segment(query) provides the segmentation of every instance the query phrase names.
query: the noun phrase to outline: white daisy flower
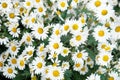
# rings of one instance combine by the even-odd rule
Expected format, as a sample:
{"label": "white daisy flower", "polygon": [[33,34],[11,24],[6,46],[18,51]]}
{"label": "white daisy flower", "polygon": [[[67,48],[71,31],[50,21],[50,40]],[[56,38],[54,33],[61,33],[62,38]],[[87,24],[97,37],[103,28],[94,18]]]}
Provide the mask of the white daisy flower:
{"label": "white daisy flower", "polygon": [[88,76],[86,80],[100,80],[100,76],[97,74],[90,74],[92,75]]}
{"label": "white daisy flower", "polygon": [[79,72],[80,72],[81,75],[85,75],[88,71],[88,69],[87,65],[84,65]]}
{"label": "white daisy flower", "polygon": [[43,27],[45,26],[40,24],[35,24],[33,29],[32,27],[33,32],[32,33],[35,38],[39,40],[42,39],[42,40],[46,39],[48,35],[47,36],[48,30],[48,28],[47,27]]}
{"label": "white daisy flower", "polygon": [[63,57],[68,56],[69,52],[70,52],[69,48],[63,47],[62,46],[61,54]]}
{"label": "white daisy flower", "polygon": [[95,39],[99,42],[106,42],[106,41],[110,36],[110,35],[107,29],[103,26],[97,26],[94,30],[93,35]]}
{"label": "white daisy flower", "polygon": [[5,67],[4,65],[3,71],[3,75],[10,79],[12,79],[16,77],[17,72],[14,67],[13,67],[6,65]]}
{"label": "white daisy flower", "polygon": [[[0,57],[0,73],[1,72],[4,66],[4,60]],[[0,55],[1,56],[1,55]]]}
{"label": "white daisy flower", "polygon": [[50,79],[53,80],[60,80],[64,79],[64,73],[61,67],[53,67],[51,66],[50,70],[49,68],[49,73],[48,74]]}
{"label": "white daisy flower", "polygon": [[69,62],[67,62],[63,61],[61,66],[64,71],[68,69],[69,69],[70,65]]}
{"label": "white daisy flower", "polygon": [[29,10],[33,7],[33,0],[25,0],[24,5],[25,8]]}
{"label": "white daisy flower", "polygon": [[73,68],[75,71],[80,71],[80,70],[83,66],[84,65],[84,61],[82,59],[78,61],[75,61]]}
{"label": "white daisy flower", "polygon": [[10,40],[6,37],[2,37],[1,39],[0,37],[0,45],[4,45],[2,44],[6,45],[9,41]]}
{"label": "white daisy flower", "polygon": [[25,69],[25,66],[26,62],[24,57],[22,56],[18,56],[20,57],[16,60],[18,61],[17,65],[18,69],[23,70]]}
{"label": "white daisy flower", "polygon": [[58,9],[62,10],[60,11],[65,11],[66,10],[68,6],[68,2],[65,0],[60,1],[62,0],[58,0],[57,5],[58,3]]}
{"label": "white daisy flower", "polygon": [[8,57],[10,58],[6,60],[9,62],[8,64],[14,67],[17,67],[17,58],[14,56],[10,56],[12,57]]}
{"label": "white daisy flower", "polygon": [[109,74],[109,78],[107,79],[112,80],[120,80],[120,78],[117,72],[113,71],[109,72],[111,73],[107,73]]}
{"label": "white daisy flower", "polygon": [[33,0],[33,6],[36,7],[40,5],[41,4],[43,4],[43,0]]}
{"label": "white daisy flower", "polygon": [[42,74],[43,70],[44,72],[45,65],[45,61],[41,58],[40,57],[36,57],[32,62],[32,68],[35,72],[35,74]]}

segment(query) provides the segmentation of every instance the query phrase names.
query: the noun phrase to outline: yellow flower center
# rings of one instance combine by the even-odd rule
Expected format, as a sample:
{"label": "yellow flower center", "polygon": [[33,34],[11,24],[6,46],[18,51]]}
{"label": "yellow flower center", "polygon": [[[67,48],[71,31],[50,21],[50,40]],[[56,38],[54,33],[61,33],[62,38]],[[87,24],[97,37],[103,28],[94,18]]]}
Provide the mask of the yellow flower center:
{"label": "yellow flower center", "polygon": [[61,7],[65,7],[66,3],[65,5],[65,2],[62,2],[60,3]]}
{"label": "yellow flower center", "polygon": [[84,25],[85,21],[84,17],[83,16],[81,19],[81,23],[83,23]]}
{"label": "yellow flower center", "polygon": [[88,62],[92,61],[91,60],[88,56],[87,61]]}
{"label": "yellow flower center", "polygon": [[0,67],[3,67],[3,62],[0,61]]}
{"label": "yellow flower center", "polygon": [[42,28],[38,28],[38,33],[41,34],[43,33],[43,29]]}
{"label": "yellow flower center", "polygon": [[15,52],[17,48],[15,47],[17,46],[12,46],[11,49],[14,53]]}
{"label": "yellow flower center", "polygon": [[13,27],[12,30],[12,32],[16,33],[17,31],[16,27]]}
{"label": "yellow flower center", "polygon": [[57,63],[53,63],[52,67],[53,66],[57,66]]}
{"label": "yellow flower center", "polygon": [[16,64],[17,62],[17,60],[15,59],[13,59],[11,60],[12,64]]}
{"label": "yellow flower center", "polygon": [[117,26],[115,29],[116,32],[120,32],[120,26]]}
{"label": "yellow flower center", "polygon": [[60,33],[59,29],[58,31],[57,29],[55,32],[56,35],[59,35]]}
{"label": "yellow flower center", "polygon": [[81,70],[81,71],[85,71],[86,69],[84,66]]}
{"label": "yellow flower center", "polygon": [[31,37],[29,36],[28,35],[26,39],[29,43],[31,41]]}
{"label": "yellow flower center", "polygon": [[77,56],[77,58],[82,58],[83,54],[82,56],[82,53],[78,53]]}
{"label": "yellow flower center", "polygon": [[108,11],[104,9],[104,10],[101,11],[101,14],[104,16],[108,14]]}
{"label": "yellow flower center", "polygon": [[78,3],[78,0],[74,0],[75,3]]}
{"label": "yellow flower center", "polygon": [[32,80],[37,80],[37,77],[36,76],[32,76],[31,79]]}
{"label": "yellow flower center", "polygon": [[39,49],[40,53],[41,52],[44,50],[44,46],[41,46]]}
{"label": "yellow flower center", "polygon": [[111,77],[107,80],[114,80],[114,77]]}
{"label": "yellow flower center", "polygon": [[39,12],[43,12],[43,8],[41,7],[39,7],[38,10]]}
{"label": "yellow flower center", "polygon": [[26,4],[27,6],[31,6],[31,2],[27,1]]}
{"label": "yellow flower center", "polygon": [[81,66],[81,64],[80,63],[76,63],[75,65],[77,68]]}
{"label": "yellow flower center", "polygon": [[24,60],[21,60],[20,62],[20,66],[24,66],[25,65]]}
{"label": "yellow flower center", "polygon": [[62,12],[58,11],[55,13],[59,16],[61,13]]}
{"label": "yellow flower center", "polygon": [[64,28],[65,32],[66,31],[69,29],[69,25],[65,25]]}
{"label": "yellow flower center", "polygon": [[108,55],[104,55],[103,57],[103,61],[107,62],[109,60],[109,56]]}
{"label": "yellow flower center", "polygon": [[34,18],[31,19],[32,23],[34,23],[36,19]]}
{"label": "yellow flower center", "polygon": [[12,74],[13,73],[13,69],[12,68],[8,68],[8,70],[7,70],[9,74]]}
{"label": "yellow flower center", "polygon": [[37,66],[39,69],[43,67],[41,66],[43,66],[41,62],[37,63]]}
{"label": "yellow flower center", "polygon": [[65,48],[63,51],[64,54],[67,54],[68,52],[67,48],[66,50]]}
{"label": "yellow flower center", "polygon": [[72,30],[78,30],[79,27],[78,24],[73,24],[72,28],[74,29]]}
{"label": "yellow flower center", "polygon": [[28,55],[32,55],[33,53],[33,51],[31,50],[27,52]]}
{"label": "yellow flower center", "polygon": [[5,2],[3,2],[2,5],[3,8],[7,8],[8,4]]}
{"label": "yellow flower center", "polygon": [[9,17],[13,19],[14,17],[15,19],[15,14],[14,13],[10,13],[9,16]]}
{"label": "yellow flower center", "polygon": [[60,73],[58,70],[54,70],[53,72],[53,76],[56,77],[57,77],[61,74]]}
{"label": "yellow flower center", "polygon": [[36,0],[37,4],[38,3],[42,0]]}
{"label": "yellow flower center", "polygon": [[53,56],[53,58],[56,58],[57,57],[57,53],[54,53]]}
{"label": "yellow flower center", "polygon": [[80,36],[82,35],[77,35],[76,38],[77,41],[80,41],[82,37]]}
{"label": "yellow flower center", "polygon": [[102,50],[103,48],[104,50],[107,45],[106,44],[102,44],[101,46]]}
{"label": "yellow flower center", "polygon": [[105,25],[105,27],[110,27],[110,23],[108,22],[106,22]]}
{"label": "yellow flower center", "polygon": [[24,8],[22,7],[18,10],[21,12],[25,11],[24,10]]}
{"label": "yellow flower center", "polygon": [[99,30],[101,31],[98,31],[98,36],[103,37],[105,34],[103,30]]}
{"label": "yellow flower center", "polygon": [[53,46],[54,49],[58,49],[59,48],[59,44],[58,43],[54,43]]}
{"label": "yellow flower center", "polygon": [[101,2],[98,0],[96,0],[94,4],[97,8],[98,7],[101,6]]}

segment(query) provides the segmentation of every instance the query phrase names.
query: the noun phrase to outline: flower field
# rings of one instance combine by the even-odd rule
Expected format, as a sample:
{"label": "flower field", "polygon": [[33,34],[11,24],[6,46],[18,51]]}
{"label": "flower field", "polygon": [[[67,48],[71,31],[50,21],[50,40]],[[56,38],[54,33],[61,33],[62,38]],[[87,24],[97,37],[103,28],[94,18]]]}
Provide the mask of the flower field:
{"label": "flower field", "polygon": [[120,4],[119,0],[0,0],[0,80],[3,80],[4,78],[12,80],[120,80]]}

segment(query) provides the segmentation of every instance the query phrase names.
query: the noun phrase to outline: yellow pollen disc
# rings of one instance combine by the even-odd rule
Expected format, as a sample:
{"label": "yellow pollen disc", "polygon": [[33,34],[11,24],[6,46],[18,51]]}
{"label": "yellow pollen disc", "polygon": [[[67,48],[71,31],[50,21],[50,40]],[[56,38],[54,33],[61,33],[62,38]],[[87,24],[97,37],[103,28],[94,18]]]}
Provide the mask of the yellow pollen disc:
{"label": "yellow pollen disc", "polygon": [[80,36],[82,35],[78,35],[77,37],[76,35],[76,40],[79,41],[80,41],[82,37]]}
{"label": "yellow pollen disc", "polygon": [[111,77],[107,80],[114,80],[114,77]]}
{"label": "yellow pollen disc", "polygon": [[53,66],[57,66],[57,63],[53,63],[52,67]]}
{"label": "yellow pollen disc", "polygon": [[94,4],[97,8],[98,7],[101,6],[101,2],[98,0],[96,0]]}
{"label": "yellow pollen disc", "polygon": [[0,67],[3,67],[3,62],[0,61]]}
{"label": "yellow pollen disc", "polygon": [[88,56],[87,61],[88,62],[92,61],[91,60]]}
{"label": "yellow pollen disc", "polygon": [[61,7],[65,7],[66,3],[65,5],[65,2],[62,2],[60,3]]}
{"label": "yellow pollen disc", "polygon": [[36,0],[37,4],[38,3],[42,0]]}
{"label": "yellow pollen disc", "polygon": [[85,21],[84,17],[83,16],[81,19],[81,23],[83,23],[84,25]]}
{"label": "yellow pollen disc", "polygon": [[102,50],[103,48],[104,50],[107,45],[106,44],[102,44],[101,46]]}
{"label": "yellow pollen disc", "polygon": [[38,10],[39,12],[43,12],[43,8],[41,7],[39,7]]}
{"label": "yellow pollen disc", "polygon": [[24,10],[24,8],[22,7],[18,10],[21,12],[25,11]]}
{"label": "yellow pollen disc", "polygon": [[53,76],[56,77],[57,77],[61,74],[60,73],[58,70],[54,70],[53,72]]}
{"label": "yellow pollen disc", "polygon": [[39,49],[40,53],[41,52],[44,50],[44,46],[41,46]]}
{"label": "yellow pollen disc", "polygon": [[66,31],[69,29],[69,25],[65,25],[64,28],[65,32]]}
{"label": "yellow pollen disc", "polygon": [[82,56],[82,53],[78,53],[77,56],[77,58],[82,58],[83,54]]}
{"label": "yellow pollen disc", "polygon": [[53,58],[56,58],[57,56],[56,52],[55,54],[54,52]]}
{"label": "yellow pollen disc", "polygon": [[81,66],[81,64],[80,63],[76,63],[75,65],[77,68]]}
{"label": "yellow pollen disc", "polygon": [[2,5],[3,8],[7,8],[8,4],[5,2],[3,2]]}
{"label": "yellow pollen disc", "polygon": [[62,12],[58,11],[55,13],[59,16],[61,13]]}
{"label": "yellow pollen disc", "polygon": [[10,13],[9,16],[9,17],[13,19],[14,17],[15,19],[15,14],[14,13]]}
{"label": "yellow pollen disc", "polygon": [[45,71],[46,75],[49,71],[49,69],[46,69]]}
{"label": "yellow pollen disc", "polygon": [[56,35],[59,35],[60,33],[59,29],[58,31],[57,29],[55,32]]}
{"label": "yellow pollen disc", "polygon": [[99,30],[101,31],[98,31],[98,36],[103,37],[105,34],[103,30]]}
{"label": "yellow pollen disc", "polygon": [[111,49],[110,46],[106,46],[108,47],[105,47],[106,52],[107,51]]}
{"label": "yellow pollen disc", "polygon": [[68,52],[67,48],[66,50],[65,48],[63,51],[64,54],[67,54]]}
{"label": "yellow pollen disc", "polygon": [[32,76],[31,79],[32,80],[37,80],[37,77],[36,76]]}
{"label": "yellow pollen disc", "polygon": [[31,20],[32,23],[35,23],[35,20],[37,19],[33,18]]}
{"label": "yellow pollen disc", "polygon": [[43,66],[41,62],[39,62],[38,64],[37,62],[37,67],[39,68],[43,68],[41,67]]}
{"label": "yellow pollen disc", "polygon": [[12,64],[16,64],[17,63],[16,59],[13,59],[11,60]]}
{"label": "yellow pollen disc", "polygon": [[41,34],[43,33],[43,29],[42,28],[38,28],[38,33]]}
{"label": "yellow pollen disc", "polygon": [[115,29],[116,32],[120,32],[120,26],[117,26]]}
{"label": "yellow pollen disc", "polygon": [[31,6],[31,2],[27,1],[29,2],[26,2],[27,7],[28,6]]}
{"label": "yellow pollen disc", "polygon": [[28,35],[26,39],[29,43],[31,41],[31,37],[29,36]]}
{"label": "yellow pollen disc", "polygon": [[102,59],[103,59],[103,61],[107,62],[109,60],[109,56],[108,55],[104,55]]}
{"label": "yellow pollen disc", "polygon": [[86,69],[84,66],[81,70],[81,71],[85,71]]}
{"label": "yellow pollen disc", "polygon": [[101,14],[104,16],[108,14],[108,11],[104,9],[104,10],[101,11]]}
{"label": "yellow pollen disc", "polygon": [[33,53],[33,51],[31,50],[27,52],[28,55],[32,55]]}
{"label": "yellow pollen disc", "polygon": [[16,33],[17,31],[16,27],[13,27],[12,30],[12,32]]}
{"label": "yellow pollen disc", "polygon": [[14,53],[15,52],[17,48],[15,47],[17,46],[12,46],[11,49]]}
{"label": "yellow pollen disc", "polygon": [[74,2],[78,3],[78,0],[74,0]]}
{"label": "yellow pollen disc", "polygon": [[73,24],[72,28],[74,29],[72,30],[78,30],[79,27],[78,24]]}
{"label": "yellow pollen disc", "polygon": [[108,22],[106,22],[105,25],[105,27],[110,27],[110,23]]}
{"label": "yellow pollen disc", "polygon": [[9,74],[12,74],[13,73],[13,69],[12,68],[8,68],[7,70]]}
{"label": "yellow pollen disc", "polygon": [[20,66],[24,66],[25,65],[24,60],[21,60],[20,62]]}
{"label": "yellow pollen disc", "polygon": [[59,44],[58,43],[54,43],[53,46],[54,49],[58,49],[59,48]]}

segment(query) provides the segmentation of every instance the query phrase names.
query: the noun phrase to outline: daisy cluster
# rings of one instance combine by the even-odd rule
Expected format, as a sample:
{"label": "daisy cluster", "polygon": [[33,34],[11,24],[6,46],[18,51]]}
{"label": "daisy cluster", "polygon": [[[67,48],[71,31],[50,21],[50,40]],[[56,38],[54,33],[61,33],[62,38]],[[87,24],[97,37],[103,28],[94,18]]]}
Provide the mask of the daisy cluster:
{"label": "daisy cluster", "polygon": [[117,0],[0,0],[0,58],[0,74],[7,78],[17,80],[21,80],[25,78],[31,78],[31,80],[120,80],[120,16],[118,12],[114,8],[119,5]]}

